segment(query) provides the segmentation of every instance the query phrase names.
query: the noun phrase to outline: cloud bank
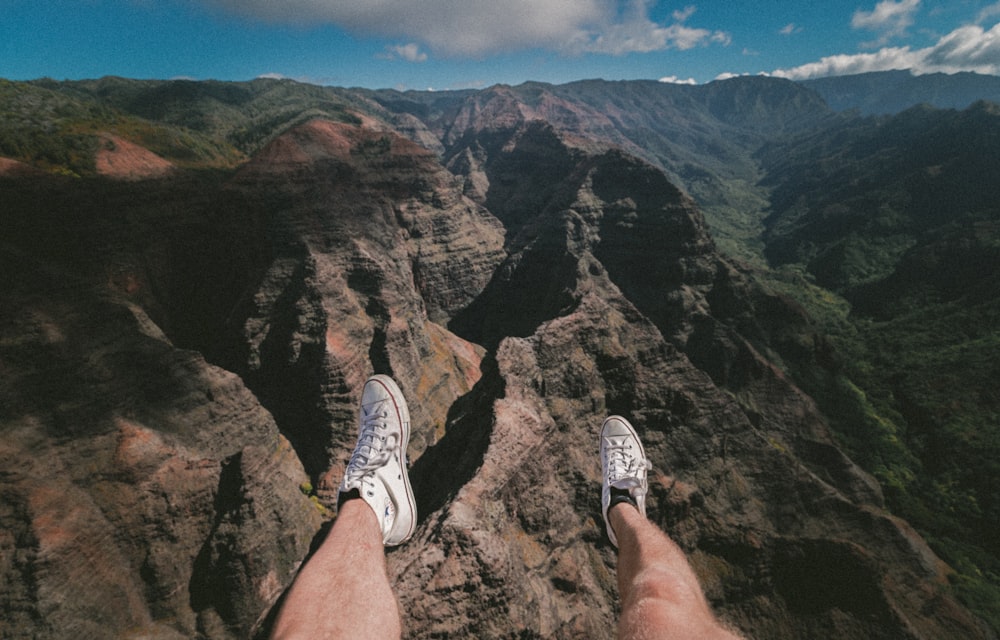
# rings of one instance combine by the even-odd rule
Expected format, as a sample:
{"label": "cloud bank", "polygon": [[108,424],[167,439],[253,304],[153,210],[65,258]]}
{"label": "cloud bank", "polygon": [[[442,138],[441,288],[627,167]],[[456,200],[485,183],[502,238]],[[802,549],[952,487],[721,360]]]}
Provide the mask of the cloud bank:
{"label": "cloud bank", "polygon": [[859,10],[854,13],[851,24],[852,28],[871,30],[881,34],[877,40],[862,46],[882,46],[894,38],[905,36],[908,28],[914,23],[914,14],[918,10],[921,0],[884,0],[877,4],[874,10],[869,12]]}
{"label": "cloud bank", "polygon": [[693,78],[682,79],[675,75],[659,78],[659,82],[669,84],[694,85],[698,84],[697,81]]}
{"label": "cloud bank", "polygon": [[801,80],[826,76],[854,74],[877,71],[908,69],[918,74],[939,72],[948,73],[967,71],[1000,76],[1000,22],[988,30],[978,25],[962,26],[939,39],[934,45],[921,49],[912,49],[908,46],[898,47],[886,47],[872,53],[846,54],[824,57],[819,61],[787,69],[776,70],[768,75],[796,80]]}
{"label": "cloud bank", "polygon": [[[334,24],[353,33],[403,39],[409,43],[420,43],[435,53],[451,56],[479,56],[523,49],[543,48],[571,54],[602,53],[617,55],[673,49],[683,50],[713,44],[727,45],[731,38],[724,32],[691,27],[686,24],[696,9],[692,6],[674,12],[672,23],[659,23],[649,18],[650,0],[420,0],[283,0],[203,0],[229,12],[272,22],[306,24]],[[389,51],[398,58],[409,59],[408,51]]]}
{"label": "cloud bank", "polygon": [[415,43],[409,43],[404,45],[393,45],[387,46],[385,52],[377,56],[382,59],[391,60],[404,60],[410,62],[423,62],[428,59],[428,55],[420,49],[419,45]]}

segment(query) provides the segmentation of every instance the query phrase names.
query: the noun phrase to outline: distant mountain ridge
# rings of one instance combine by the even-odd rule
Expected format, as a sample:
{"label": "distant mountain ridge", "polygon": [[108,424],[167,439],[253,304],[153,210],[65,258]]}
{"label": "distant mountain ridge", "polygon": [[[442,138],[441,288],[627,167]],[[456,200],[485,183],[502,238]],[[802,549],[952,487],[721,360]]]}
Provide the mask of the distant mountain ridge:
{"label": "distant mountain ridge", "polygon": [[913,106],[924,104],[943,109],[965,109],[976,101],[983,100],[1000,103],[1000,77],[966,72],[951,74],[936,73],[916,75],[908,71],[875,72],[846,76],[836,76],[802,81],[798,83],[819,93],[831,108],[840,111],[855,109],[865,115],[879,115],[899,113]]}

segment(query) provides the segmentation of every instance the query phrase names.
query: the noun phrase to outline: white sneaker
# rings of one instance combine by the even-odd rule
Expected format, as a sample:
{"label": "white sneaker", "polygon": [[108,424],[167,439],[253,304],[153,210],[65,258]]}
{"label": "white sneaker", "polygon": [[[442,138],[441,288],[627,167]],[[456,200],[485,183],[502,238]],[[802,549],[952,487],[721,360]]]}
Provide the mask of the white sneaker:
{"label": "white sneaker", "polygon": [[412,536],[416,523],[416,507],[407,472],[406,457],[410,426],[410,418],[405,400],[399,388],[392,379],[384,375],[375,375],[367,380],[362,393],[359,416],[359,438],[340,486],[340,493],[356,490],[376,514],[383,534],[383,541],[386,546],[400,545]]}
{"label": "white sneaker", "polygon": [[603,422],[600,439],[600,451],[603,481],[602,492],[602,511],[609,539],[617,547],[617,539],[608,519],[608,511],[611,505],[613,496],[633,504],[645,518],[645,498],[648,490],[647,471],[650,465],[645,455],[643,446],[634,428],[625,418],[618,416],[610,416]]}

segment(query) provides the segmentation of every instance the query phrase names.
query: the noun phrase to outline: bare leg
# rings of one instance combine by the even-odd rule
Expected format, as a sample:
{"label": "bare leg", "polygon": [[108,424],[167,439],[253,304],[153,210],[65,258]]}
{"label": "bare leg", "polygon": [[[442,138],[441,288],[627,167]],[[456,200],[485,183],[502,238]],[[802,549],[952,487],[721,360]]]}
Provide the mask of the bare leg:
{"label": "bare leg", "polygon": [[618,631],[619,640],[674,638],[698,640],[735,639],[740,638],[721,626],[713,614],[702,591],[699,583],[682,550],[654,524],[650,522],[632,505],[621,503],[611,507],[608,512],[610,523],[616,533],[619,546],[618,565],[618,579],[622,608]]}
{"label": "bare leg", "polygon": [[272,638],[281,640],[315,638],[331,639],[346,638],[398,639],[401,634],[399,610],[386,573],[382,530],[374,512],[362,499],[345,501],[329,534],[319,549],[302,569],[289,592],[275,623]]}

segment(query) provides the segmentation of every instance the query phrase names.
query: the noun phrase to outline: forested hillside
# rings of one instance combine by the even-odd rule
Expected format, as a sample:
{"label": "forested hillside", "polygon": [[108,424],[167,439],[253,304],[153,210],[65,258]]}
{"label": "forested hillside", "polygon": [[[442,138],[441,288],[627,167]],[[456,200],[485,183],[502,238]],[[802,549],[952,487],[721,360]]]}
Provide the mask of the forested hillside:
{"label": "forested hillside", "polygon": [[[996,384],[1000,366],[1000,106],[980,101],[963,111],[942,111],[919,105],[891,118],[860,120],[767,148],[761,155],[772,194],[764,241],[769,263],[785,276],[789,293],[803,301],[831,337],[839,353],[836,371],[804,384],[821,401],[855,458],[879,477],[895,510],[920,528],[949,562],[965,568],[962,588],[970,600],[980,598],[985,611],[994,608],[1000,552],[995,532],[1000,522],[997,480],[1000,475],[1000,393]],[[857,397],[853,404],[828,391],[831,385]],[[814,294],[803,296],[805,282],[816,284]]]}

